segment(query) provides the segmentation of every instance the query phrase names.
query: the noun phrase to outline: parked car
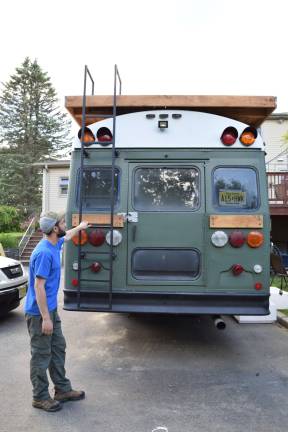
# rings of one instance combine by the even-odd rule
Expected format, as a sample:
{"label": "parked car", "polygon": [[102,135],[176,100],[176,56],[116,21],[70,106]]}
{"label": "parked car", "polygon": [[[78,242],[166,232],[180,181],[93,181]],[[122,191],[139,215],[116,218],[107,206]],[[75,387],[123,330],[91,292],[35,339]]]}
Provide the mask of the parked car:
{"label": "parked car", "polygon": [[28,276],[23,266],[19,261],[9,258],[0,255],[0,315],[4,315],[11,310],[16,308],[19,306],[21,299],[25,297],[27,291],[28,283]]}

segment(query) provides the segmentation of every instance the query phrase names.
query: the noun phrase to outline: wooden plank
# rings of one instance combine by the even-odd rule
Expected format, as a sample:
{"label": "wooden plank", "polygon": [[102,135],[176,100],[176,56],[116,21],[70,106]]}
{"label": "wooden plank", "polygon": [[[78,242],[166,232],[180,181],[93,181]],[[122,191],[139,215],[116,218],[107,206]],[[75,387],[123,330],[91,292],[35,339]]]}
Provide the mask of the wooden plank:
{"label": "wooden plank", "polygon": [[[257,127],[271,114],[276,107],[276,98],[271,96],[199,96],[185,95],[180,96],[168,95],[122,95],[117,97],[117,115],[126,114],[141,111],[159,109],[170,109],[200,111],[224,116]],[[96,114],[107,114],[112,115],[113,100],[112,96],[87,96],[86,107],[86,113],[93,116],[86,119],[86,125],[102,120]],[[65,99],[65,106],[75,120],[81,127],[82,115],[82,96],[67,96]]]}
{"label": "wooden plank", "polygon": [[[82,221],[86,221],[91,224],[108,225],[110,224],[111,220],[111,215],[109,214],[83,214],[82,217]],[[118,228],[123,228],[124,226],[124,219],[123,215],[114,215],[113,220],[113,227]],[[72,226],[77,226],[79,223],[79,214],[72,214]]]}
{"label": "wooden plank", "polygon": [[263,228],[263,215],[210,215],[210,228]]}

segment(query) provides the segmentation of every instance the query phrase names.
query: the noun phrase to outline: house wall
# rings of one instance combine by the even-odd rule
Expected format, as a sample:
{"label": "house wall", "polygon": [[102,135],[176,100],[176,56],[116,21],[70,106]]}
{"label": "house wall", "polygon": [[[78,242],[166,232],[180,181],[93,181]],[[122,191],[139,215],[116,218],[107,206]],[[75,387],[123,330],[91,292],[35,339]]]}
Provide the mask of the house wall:
{"label": "house wall", "polygon": [[[288,171],[288,145],[283,143],[283,135],[288,132],[288,120],[287,115],[276,115],[278,116],[268,118],[261,127],[262,135],[266,144],[266,154],[267,171]],[[286,154],[279,155],[280,153],[285,152],[286,150]]]}
{"label": "house wall", "polygon": [[69,167],[49,167],[43,170],[43,188],[42,207],[43,211],[65,211],[67,202],[67,195],[61,194],[60,183],[61,177],[69,177]]}

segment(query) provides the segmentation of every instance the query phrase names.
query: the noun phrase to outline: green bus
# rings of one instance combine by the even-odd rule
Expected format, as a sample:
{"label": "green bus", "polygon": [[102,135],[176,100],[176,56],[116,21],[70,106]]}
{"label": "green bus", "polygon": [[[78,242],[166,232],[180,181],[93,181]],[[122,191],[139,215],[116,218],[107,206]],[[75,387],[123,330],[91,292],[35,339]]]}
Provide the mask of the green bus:
{"label": "green bus", "polygon": [[275,109],[275,97],[199,96],[88,96],[83,97],[66,97],[66,107],[81,126],[72,150],[66,219],[70,228],[84,219],[92,225],[66,245],[65,270],[64,308],[68,310],[149,313],[225,315],[269,315],[269,273],[270,223],[265,164],[265,144],[261,136],[260,124]]}

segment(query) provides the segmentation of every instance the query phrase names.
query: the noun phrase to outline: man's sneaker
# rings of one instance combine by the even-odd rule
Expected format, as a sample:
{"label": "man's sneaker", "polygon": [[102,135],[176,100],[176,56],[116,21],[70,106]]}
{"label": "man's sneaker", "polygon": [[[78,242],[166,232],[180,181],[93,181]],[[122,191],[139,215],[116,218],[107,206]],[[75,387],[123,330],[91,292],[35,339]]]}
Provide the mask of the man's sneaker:
{"label": "man's sneaker", "polygon": [[83,391],[79,391],[73,390],[66,392],[60,392],[56,390],[55,389],[55,393],[54,400],[59,402],[76,401],[81,400],[85,398],[85,392]]}
{"label": "man's sneaker", "polygon": [[56,400],[49,398],[50,399],[42,400],[33,400],[32,402],[32,406],[39,409],[42,409],[48,412],[53,412],[58,411],[62,409],[62,404]]}

